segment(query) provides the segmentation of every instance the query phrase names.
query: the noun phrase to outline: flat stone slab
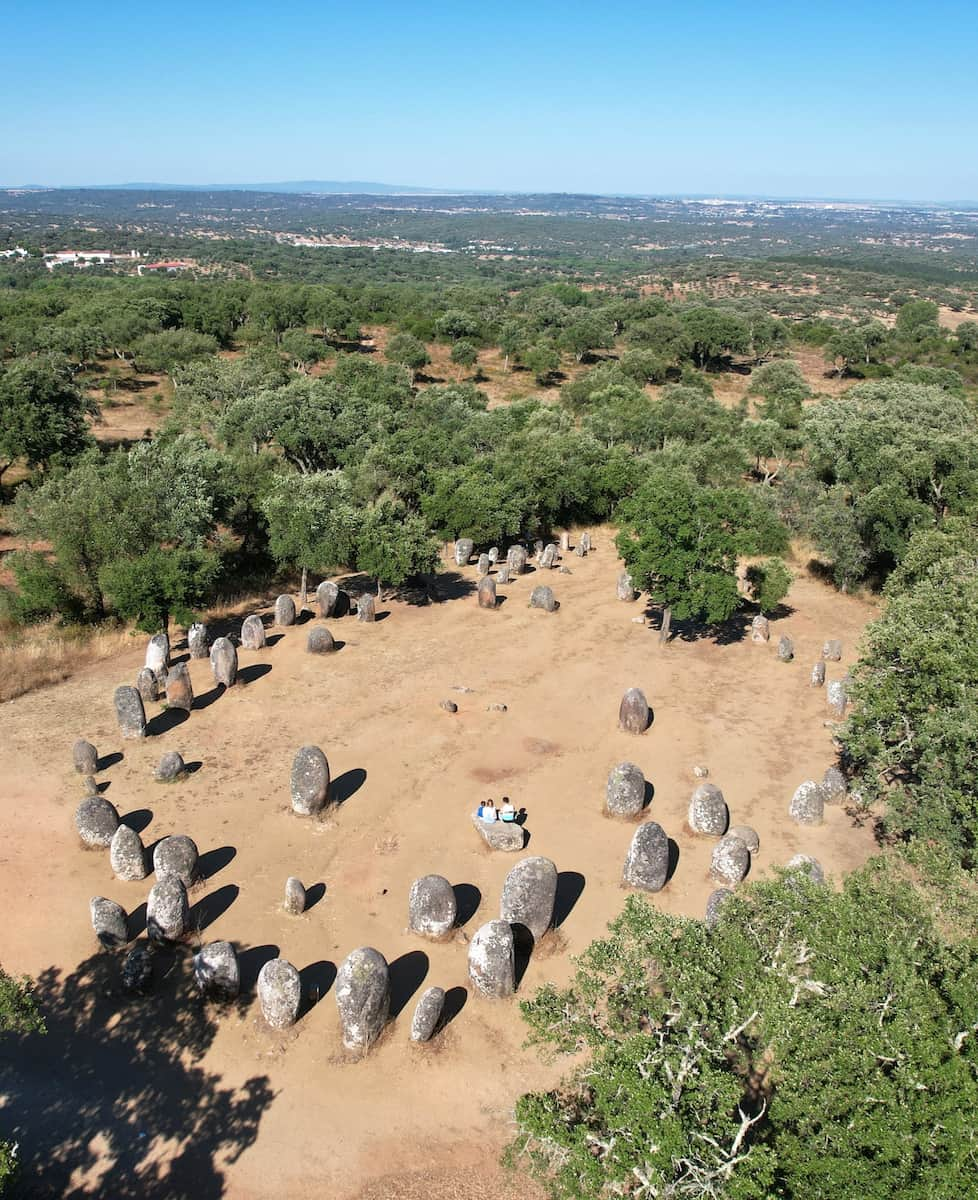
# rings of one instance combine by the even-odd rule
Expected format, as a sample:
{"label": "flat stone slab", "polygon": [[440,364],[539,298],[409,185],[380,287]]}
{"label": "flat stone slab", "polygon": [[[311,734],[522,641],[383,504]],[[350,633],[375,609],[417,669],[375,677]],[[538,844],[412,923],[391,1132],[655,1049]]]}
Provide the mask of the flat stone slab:
{"label": "flat stone slab", "polygon": [[522,826],[514,822],[504,822],[499,820],[489,823],[476,816],[472,816],[472,821],[485,842],[492,850],[509,851],[521,851],[524,846],[524,834]]}

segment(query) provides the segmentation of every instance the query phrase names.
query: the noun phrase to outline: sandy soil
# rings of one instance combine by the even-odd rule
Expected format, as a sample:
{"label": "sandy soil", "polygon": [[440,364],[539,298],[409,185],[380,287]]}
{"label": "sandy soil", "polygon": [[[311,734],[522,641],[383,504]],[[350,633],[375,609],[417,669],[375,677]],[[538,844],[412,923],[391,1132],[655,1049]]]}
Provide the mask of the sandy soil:
{"label": "sandy soil", "polygon": [[[214,691],[207,661],[189,664],[201,708],[176,727],[154,712],[154,735],[137,744],[118,739],[111,692],[142,666],[142,638],[131,651],[5,706],[0,763],[5,817],[0,902],[11,918],[0,931],[0,959],[7,970],[38,976],[52,1031],[0,1063],[1,1126],[15,1128],[27,1167],[26,1195],[298,1197],[370,1198],[531,1197],[529,1184],[499,1176],[494,1162],[510,1134],[512,1106],[521,1091],[551,1084],[563,1070],[526,1051],[516,1002],[485,1002],[467,993],[466,939],[497,912],[503,878],[518,856],[489,853],[468,820],[479,799],[506,794],[527,809],[528,853],[552,857],[561,873],[557,930],[529,963],[519,993],[570,977],[573,956],[600,934],[622,906],[621,865],[634,828],[601,814],[607,771],[622,758],[638,762],[655,789],[648,812],[678,844],[678,866],[655,906],[700,917],[712,886],[708,874],[711,844],[683,831],[695,764],[705,764],[728,800],[733,821],[755,825],[762,843],[751,874],[762,877],[797,851],[815,854],[833,876],[850,869],[873,852],[872,837],[839,809],[828,809],[822,828],[795,827],[785,816],[792,790],[834,761],[823,692],[809,689],[809,673],[825,637],[842,638],[845,658],[827,671],[835,679],[852,663],[871,607],[801,575],[767,647],[737,637],[659,644],[653,630],[631,620],[642,608],[615,600],[616,561],[609,531],[597,532],[595,554],[548,578],[562,606],[555,615],[527,608],[536,573],[499,588],[507,599],[495,613],[477,609],[472,566],[455,576],[457,598],[428,607],[384,603],[387,616],[371,627],[350,618],[329,622],[342,650],[326,658],[305,654],[306,628],[289,628],[262,652],[241,652],[247,682],[222,695]],[[242,952],[247,995],[228,1012],[205,1011],[190,988],[188,954],[177,955],[147,1001],[124,1000],[112,956],[98,953],[87,912],[93,894],[117,899],[141,925],[149,884],[116,881],[105,853],[81,850],[71,820],[82,790],[70,767],[70,747],[81,736],[114,760],[99,776],[108,797],[150,844],[171,832],[194,837],[209,876],[191,897],[200,940],[231,939]],[[392,964],[395,1023],[366,1060],[352,1063],[343,1052],[331,985],[336,966],[357,945],[375,945]],[[252,990],[259,965],[278,951],[302,970],[311,1005],[288,1036],[261,1029]],[[431,945],[405,931],[410,882],[431,871],[462,887],[464,925],[454,941]],[[295,748],[309,741],[325,748],[341,805],[322,822],[293,816],[287,776]],[[433,983],[452,990],[457,1015],[429,1047],[410,1046],[407,1031],[417,995]],[[642,686],[655,710],[654,724],[642,738],[617,731],[618,700],[628,686]],[[293,874],[326,892],[302,918],[289,918],[279,908],[285,879]],[[169,748],[200,766],[184,783],[155,784],[152,767]],[[796,662],[779,664],[774,646],[786,631],[795,641]],[[459,703],[457,716],[438,708],[443,697]]]}

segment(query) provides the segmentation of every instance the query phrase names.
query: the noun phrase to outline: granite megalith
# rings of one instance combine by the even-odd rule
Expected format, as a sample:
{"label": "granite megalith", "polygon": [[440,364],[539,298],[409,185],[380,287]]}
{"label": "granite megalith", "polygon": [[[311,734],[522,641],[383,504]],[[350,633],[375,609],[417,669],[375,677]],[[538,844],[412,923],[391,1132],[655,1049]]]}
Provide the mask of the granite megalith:
{"label": "granite megalith", "polygon": [[802,872],[808,876],[816,884],[824,884],[825,880],[824,870],[816,858],[803,854],[797,854],[790,859],[786,865],[786,870]]}
{"label": "granite megalith", "polygon": [[260,970],[257,983],[257,992],[264,1020],[273,1029],[284,1029],[294,1025],[298,1017],[301,1001],[301,980],[298,970],[287,960],[276,958],[265,963]]}
{"label": "granite megalith", "polygon": [[620,730],[634,734],[641,734],[646,732],[651,722],[651,712],[646,698],[643,692],[637,688],[630,688],[624,695],[620,704],[618,726]]}
{"label": "granite megalith", "polygon": [[780,662],[791,662],[794,657],[794,648],[792,639],[784,634],[779,640],[777,651],[777,657]]}
{"label": "granite megalith", "polygon": [[644,807],[646,784],[644,776],[640,768],[631,762],[621,762],[611,769],[606,786],[606,810],[608,814],[617,817],[632,818],[638,815]]}
{"label": "granite megalith", "polygon": [[466,538],[460,538],[455,542],[454,549],[454,559],[457,566],[467,566],[474,551],[474,543],[472,539]]}
{"label": "granite megalith", "polygon": [[374,948],[362,947],[351,952],[340,966],[335,980],[335,997],[341,1021],[344,1047],[352,1051],[366,1051],[380,1036],[388,1020],[390,1008],[390,974],[387,960]]}
{"label": "granite megalith", "polygon": [[127,881],[139,881],[144,879],[147,874],[145,849],[140,835],[130,827],[121,823],[110,841],[110,865],[117,878]]}
{"label": "granite megalith", "polygon": [[408,909],[410,931],[432,939],[442,939],[450,934],[455,925],[457,910],[455,892],[448,880],[436,874],[429,874],[414,881],[410,889]]}
{"label": "granite megalith", "polygon": [[143,667],[138,673],[135,686],[144,703],[154,703],[159,699],[160,691],[160,680],[156,673],[147,667]]}
{"label": "granite megalith", "polygon": [[329,579],[320,583],[317,589],[316,594],[321,618],[331,618],[335,613],[340,592],[338,585]]}
{"label": "granite megalith", "polygon": [[846,798],[848,787],[845,775],[837,766],[829,766],[823,776],[822,785],[823,799],[826,804],[839,804]]}
{"label": "granite megalith", "polygon": [[295,877],[289,877],[286,882],[284,896],[283,907],[286,912],[292,915],[301,915],[305,910],[307,899],[306,889],[300,880]]}
{"label": "granite megalith", "polygon": [[485,842],[491,849],[509,852],[522,850],[525,840],[522,826],[515,822],[506,822],[498,820],[491,822],[486,822],[474,814],[472,820],[475,827]]}
{"label": "granite megalith", "polygon": [[186,765],[181,754],[175,750],[164,753],[154,773],[155,781],[166,783],[174,782],[183,777],[186,771]]}
{"label": "granite megalith", "polygon": [[264,649],[267,643],[264,625],[261,617],[257,614],[251,614],[245,618],[242,623],[240,635],[240,644],[242,649],[253,650]]}
{"label": "granite megalith", "polygon": [[374,594],[368,592],[360,595],[357,602],[357,620],[361,622],[375,622],[376,618],[376,604]]}
{"label": "granite megalith", "polygon": [[233,945],[227,941],[215,941],[202,946],[193,959],[193,969],[196,985],[203,995],[219,1000],[227,1001],[236,998],[240,991],[240,971],[237,955]]}
{"label": "granite megalith", "polygon": [[825,662],[820,660],[813,665],[810,680],[810,686],[815,687],[821,687],[825,684],[826,672]]}
{"label": "granite megalith", "polygon": [[120,731],[124,739],[140,739],[146,736],[146,717],[142,699],[138,690],[134,686],[124,685],[116,688],[114,695],[115,711]]}
{"label": "granite megalith", "polygon": [[707,899],[705,917],[707,928],[714,928],[719,919],[721,910],[725,903],[733,897],[733,891],[725,887],[720,887],[713,891]]}
{"label": "granite megalith", "polygon": [[545,857],[536,856],[521,860],[509,871],[503,886],[500,910],[501,919],[528,929],[535,942],[545,935],[553,924],[558,878],[557,869],[553,862]]}
{"label": "granite megalith", "polygon": [[127,944],[129,940],[128,924],[126,911],[118,903],[103,897],[93,897],[90,902],[90,911],[92,927],[100,943],[107,948],[116,948]]}
{"label": "granite megalith", "polygon": [[148,643],[144,662],[146,667],[153,671],[160,680],[164,677],[169,664],[170,652],[169,636],[165,633],[157,633],[151,637]]}
{"label": "granite megalith", "polygon": [[769,619],[762,614],[759,614],[753,618],[751,625],[751,641],[755,643],[769,643],[770,635]]}
{"label": "granite megalith", "polygon": [[789,815],[796,823],[808,825],[821,825],[823,820],[824,796],[822,786],[818,783],[810,780],[804,782],[795,790],[789,805]]}
{"label": "granite megalith", "polygon": [[180,880],[188,888],[196,880],[199,858],[197,846],[188,835],[171,835],[161,839],[155,846],[153,854],[153,867],[158,881],[173,877]]}
{"label": "granite megalith", "polygon": [[91,776],[96,774],[98,769],[98,755],[95,746],[85,740],[79,740],[74,743],[73,750],[73,762],[76,772],[85,776]]}
{"label": "granite megalith", "polygon": [[506,562],[510,572],[514,575],[521,575],[525,573],[528,559],[526,548],[517,544],[512,546],[508,549]]}
{"label": "granite megalith", "polygon": [[687,823],[693,833],[707,836],[720,837],[726,832],[729,821],[729,813],[721,789],[712,783],[702,783],[692,793],[688,811]]}
{"label": "granite megalith", "polygon": [[210,663],[216,684],[229,688],[235,685],[238,671],[238,658],[236,649],[230,640],[225,637],[218,637],[212,645],[210,652]]}
{"label": "granite megalith", "polygon": [[304,816],[314,815],[322,810],[327,803],[330,783],[330,773],[327,758],[319,747],[307,745],[300,748],[294,756],[290,776],[290,791],[293,811]]}
{"label": "granite megalith", "polygon": [[746,825],[733,825],[727,831],[726,836],[735,836],[740,838],[745,844],[751,855],[757,854],[760,847],[759,836],[754,828]]}
{"label": "granite megalith", "polygon": [[433,986],[425,990],[416,1007],[412,1019],[410,1037],[411,1042],[422,1043],[429,1041],[437,1030],[443,1016],[446,994],[443,988]]}
{"label": "granite megalith", "polygon": [[335,640],[329,630],[322,626],[314,626],[309,632],[306,645],[307,652],[313,654],[325,654],[334,652],[336,648]]}
{"label": "granite megalith", "polygon": [[554,597],[552,589],[546,586],[541,585],[533,588],[529,602],[529,607],[543,610],[551,613],[557,610],[559,606]]}
{"label": "granite megalith", "polygon": [[169,875],[159,881],[151,888],[147,904],[147,933],[150,941],[160,944],[175,942],[184,937],[188,930],[189,920],[189,907],[186,888],[182,880],[176,875]]}
{"label": "granite megalith", "polygon": [[669,862],[669,843],[667,835],[658,822],[648,821],[637,828],[630,844],[623,870],[623,883],[629,886],[652,892],[660,891],[667,881]]}
{"label": "granite megalith", "polygon": [[296,621],[296,607],[295,602],[291,595],[284,594],[277,597],[274,608],[274,619],[277,626],[286,627],[294,625]]}
{"label": "granite megalith", "polygon": [[189,627],[187,635],[187,643],[191,659],[197,660],[207,658],[209,651],[209,639],[206,624],[196,622]]}
{"label": "granite megalith", "polygon": [[478,929],[469,944],[468,957],[469,978],[475,990],[484,998],[501,999],[512,996],[515,991],[515,949],[513,932],[510,923],[504,920],[492,920]]}
{"label": "granite megalith", "polygon": [[729,832],[714,846],[711,856],[710,875],[715,882],[728,887],[734,887],[744,879],[750,867],[750,851],[742,838]]}
{"label": "granite megalith", "polygon": [[77,808],[74,817],[75,826],[79,836],[85,845],[95,848],[101,848],[109,846],[119,826],[118,812],[112,804],[100,795],[90,795],[81,800]]}
{"label": "granite megalith", "polygon": [[186,664],[180,663],[170,668],[166,678],[166,695],[168,708],[179,709],[189,713],[193,709],[194,696],[192,684]]}
{"label": "granite megalith", "polygon": [[636,593],[631,575],[626,571],[619,574],[616,586],[616,593],[618,600],[628,602],[634,601],[636,597]]}
{"label": "granite megalith", "polygon": [[478,607],[486,609],[495,609],[497,605],[496,580],[490,575],[486,574],[480,579],[477,589],[477,593]]}

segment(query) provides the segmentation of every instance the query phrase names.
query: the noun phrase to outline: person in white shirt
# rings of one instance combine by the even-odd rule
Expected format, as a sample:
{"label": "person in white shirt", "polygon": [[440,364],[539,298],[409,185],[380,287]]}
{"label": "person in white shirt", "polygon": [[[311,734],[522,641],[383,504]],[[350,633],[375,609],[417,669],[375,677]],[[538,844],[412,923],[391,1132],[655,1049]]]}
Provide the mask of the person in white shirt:
{"label": "person in white shirt", "polygon": [[492,800],[488,799],[482,808],[481,820],[490,823],[497,821],[497,811]]}
{"label": "person in white shirt", "polygon": [[499,811],[499,820],[506,822],[511,822],[515,821],[517,815],[517,811],[510,801],[508,797],[503,797],[503,801]]}

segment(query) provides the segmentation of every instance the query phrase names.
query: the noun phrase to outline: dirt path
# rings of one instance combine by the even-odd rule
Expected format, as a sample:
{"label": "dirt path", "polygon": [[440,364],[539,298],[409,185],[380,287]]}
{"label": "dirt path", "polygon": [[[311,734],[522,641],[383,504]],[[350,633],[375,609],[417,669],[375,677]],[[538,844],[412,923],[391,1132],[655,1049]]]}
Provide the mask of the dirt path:
{"label": "dirt path", "polygon": [[[562,605],[554,616],[526,608],[538,572],[499,589],[507,598],[496,614],[477,609],[474,594],[423,609],[395,603],[373,627],[347,618],[329,623],[343,648],[325,659],[304,653],[307,628],[288,628],[265,651],[240,654],[249,682],[221,696],[214,692],[207,661],[189,664],[201,706],[187,722],[135,744],[118,740],[111,691],[142,666],[142,644],[61,684],[5,704],[0,765],[5,823],[0,901],[10,918],[0,933],[0,959],[7,970],[38,976],[53,1030],[11,1064],[0,1061],[0,1092],[12,1096],[0,1125],[17,1124],[31,1197],[76,1195],[305,1197],[311,1190],[335,1197],[529,1197],[528,1185],[499,1178],[495,1166],[520,1091],[551,1084],[561,1072],[525,1050],[517,1005],[481,1001],[467,993],[466,936],[497,914],[502,882],[517,856],[492,855],[480,842],[468,818],[479,799],[506,794],[528,810],[529,853],[550,856],[561,872],[560,926],[549,952],[531,959],[520,992],[570,977],[571,958],[602,932],[621,907],[620,868],[633,830],[601,815],[606,774],[622,758],[638,762],[656,791],[648,812],[680,846],[675,876],[651,902],[669,911],[701,916],[709,891],[710,845],[683,832],[695,763],[707,764],[736,821],[755,825],[762,843],[752,871],[760,877],[798,851],[814,854],[833,875],[850,869],[873,852],[872,838],[835,808],[820,829],[796,827],[785,816],[792,789],[833,762],[823,692],[808,688],[809,671],[826,637],[841,637],[846,655],[827,674],[836,679],[852,661],[871,607],[802,576],[788,597],[792,615],[772,623],[772,645],[677,641],[662,650],[653,631],[631,621],[642,609],[615,600],[616,561],[610,535],[598,532],[596,553],[547,578]],[[142,831],[147,846],[168,833],[188,832],[200,847],[209,878],[191,897],[203,940],[230,939],[243,951],[246,982],[277,951],[301,969],[310,995],[323,994],[287,1037],[260,1030],[252,994],[226,1014],[207,1013],[193,996],[183,955],[148,1001],[123,1001],[110,957],[98,954],[88,919],[88,897],[106,894],[140,917],[150,884],[117,882],[105,855],[80,850],[70,820],[82,789],[70,769],[71,743],[89,737],[104,755],[124,754],[101,774],[108,799]],[[395,1024],[365,1062],[351,1063],[342,1050],[331,979],[346,954],[359,945],[374,945],[392,962]],[[410,882],[431,871],[461,886],[465,923],[455,942],[428,946],[405,930]],[[288,772],[294,749],[307,741],[325,748],[342,805],[323,823],[295,818],[288,804]],[[434,983],[451,990],[458,1012],[440,1038],[424,1049],[407,1042],[411,1013],[420,991]],[[616,730],[618,701],[628,686],[643,687],[656,713],[652,729],[639,739]],[[279,909],[285,878],[294,874],[326,892],[302,918],[289,918]],[[183,784],[154,784],[152,767],[169,748],[201,766]],[[795,638],[796,662],[779,664],[774,645],[783,631]],[[437,706],[450,696],[460,707],[453,717]]]}

